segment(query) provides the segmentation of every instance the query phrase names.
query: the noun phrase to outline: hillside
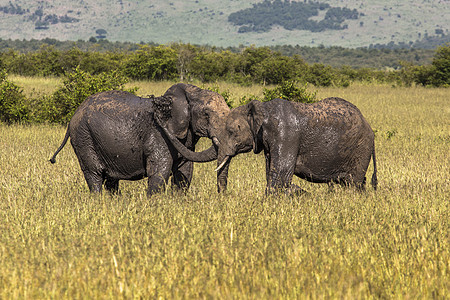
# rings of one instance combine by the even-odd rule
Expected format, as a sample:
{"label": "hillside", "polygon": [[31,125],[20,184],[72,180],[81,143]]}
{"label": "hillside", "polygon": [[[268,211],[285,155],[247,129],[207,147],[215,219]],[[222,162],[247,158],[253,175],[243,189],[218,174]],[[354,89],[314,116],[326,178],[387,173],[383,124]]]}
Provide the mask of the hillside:
{"label": "hillside", "polygon": [[[229,15],[244,17],[245,22],[245,13],[255,13],[247,19],[261,17],[255,10],[263,0],[251,0],[247,1],[231,0],[216,1],[212,0],[163,0],[149,1],[129,0],[52,0],[31,2],[26,0],[0,0],[0,39],[37,39],[52,38],[60,40],[87,40],[92,37],[105,38],[111,41],[147,42],[162,43],[179,42],[223,47],[243,45],[269,46],[280,45],[362,47],[378,44],[407,44],[433,36],[449,35],[450,23],[450,0],[380,0],[376,1],[320,0],[322,7],[316,15],[307,16],[307,20],[312,24],[324,24],[328,17],[327,12],[331,10],[342,12],[358,12],[351,17],[340,19],[329,27],[319,31],[302,26],[293,27],[292,22],[300,19],[299,15],[277,15],[281,11],[269,9],[265,19],[271,21],[264,24],[264,30],[251,30],[258,27],[251,23],[244,26],[230,22]],[[290,18],[290,24],[276,21]]]}

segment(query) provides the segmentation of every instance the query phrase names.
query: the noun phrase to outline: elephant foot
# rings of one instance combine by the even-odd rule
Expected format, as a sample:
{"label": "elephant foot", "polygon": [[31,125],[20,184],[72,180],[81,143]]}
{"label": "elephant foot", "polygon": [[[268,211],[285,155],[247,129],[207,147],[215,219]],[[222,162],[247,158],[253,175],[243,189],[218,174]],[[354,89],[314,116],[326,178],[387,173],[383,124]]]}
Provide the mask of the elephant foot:
{"label": "elephant foot", "polygon": [[105,189],[110,193],[114,195],[119,194],[120,194],[119,189],[119,181],[118,179],[108,178],[105,181]]}

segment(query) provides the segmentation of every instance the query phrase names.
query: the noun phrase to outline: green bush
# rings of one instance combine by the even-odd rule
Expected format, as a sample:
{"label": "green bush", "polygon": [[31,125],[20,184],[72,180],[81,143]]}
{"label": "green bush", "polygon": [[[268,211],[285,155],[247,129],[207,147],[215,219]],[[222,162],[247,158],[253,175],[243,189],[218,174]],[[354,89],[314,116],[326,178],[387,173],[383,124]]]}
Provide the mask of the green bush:
{"label": "green bush", "polygon": [[24,122],[28,121],[29,111],[25,104],[25,97],[23,93],[22,89],[13,83],[7,80],[7,74],[4,70],[0,70],[0,121],[8,123],[19,122]]}
{"label": "green bush", "polygon": [[[98,75],[92,75],[77,68],[72,72],[67,74],[62,87],[55,91],[52,96],[48,97],[44,96],[42,99],[41,105],[43,109],[39,119],[59,123],[67,123],[71,118],[78,106],[89,96],[99,92],[111,90],[124,90],[124,84],[128,82],[128,79],[123,75],[116,71],[114,71],[107,73],[102,73]],[[134,93],[136,92],[137,88],[132,88],[127,90],[128,91]]]}
{"label": "green bush", "polygon": [[258,100],[264,102],[279,98],[294,102],[307,103],[312,103],[317,101],[316,97],[317,91],[313,92],[309,92],[307,89],[307,84],[300,86],[297,82],[293,81],[283,81],[281,84],[271,89],[264,88],[262,98],[255,95],[246,95],[239,99],[239,105],[244,105],[254,100]]}
{"label": "green bush", "polygon": [[197,78],[203,82],[214,82],[221,79],[221,78],[225,78],[229,71],[230,64],[229,57],[220,53],[203,51],[204,52],[197,55],[190,63],[190,72],[193,77]]}
{"label": "green bush", "polygon": [[317,92],[308,92],[307,88],[307,84],[299,87],[295,81],[284,81],[278,86],[272,89],[265,88],[263,92],[264,98],[262,101],[269,101],[276,98],[280,98],[295,102],[307,103],[311,103],[316,101],[316,96]]}
{"label": "green bush", "polygon": [[177,68],[177,53],[169,47],[163,46],[152,47],[144,45],[133,54],[129,56],[124,64],[124,73],[130,78],[137,80],[164,80],[176,78],[178,77]]}
{"label": "green bush", "polygon": [[316,63],[311,66],[308,69],[303,79],[307,81],[306,82],[310,83],[316,86],[322,86],[327,87],[332,85],[336,78],[334,70],[331,66],[326,66],[322,64]]}
{"label": "green bush", "polygon": [[432,64],[435,70],[433,84],[436,86],[442,86],[446,87],[450,86],[450,45],[445,45],[447,46],[442,46],[437,48],[435,56],[434,56]]}

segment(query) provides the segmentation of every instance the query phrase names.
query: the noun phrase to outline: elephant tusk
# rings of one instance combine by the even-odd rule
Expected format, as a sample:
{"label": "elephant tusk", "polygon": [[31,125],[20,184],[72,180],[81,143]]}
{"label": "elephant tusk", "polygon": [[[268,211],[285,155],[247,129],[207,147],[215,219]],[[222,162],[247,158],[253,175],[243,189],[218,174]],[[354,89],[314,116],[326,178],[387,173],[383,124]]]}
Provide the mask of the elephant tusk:
{"label": "elephant tusk", "polygon": [[215,172],[216,172],[223,168],[223,167],[227,162],[229,158],[229,156],[226,156],[224,160],[222,162],[215,170]]}
{"label": "elephant tusk", "polygon": [[212,139],[215,145],[218,146],[220,145],[220,143],[217,137],[214,136]]}

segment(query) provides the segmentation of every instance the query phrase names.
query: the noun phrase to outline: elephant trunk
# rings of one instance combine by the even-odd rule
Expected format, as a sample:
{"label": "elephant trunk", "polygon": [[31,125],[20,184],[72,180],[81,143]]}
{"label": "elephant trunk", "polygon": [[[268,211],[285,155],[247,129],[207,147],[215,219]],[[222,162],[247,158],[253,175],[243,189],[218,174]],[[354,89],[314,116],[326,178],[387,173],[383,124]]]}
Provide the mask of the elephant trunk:
{"label": "elephant trunk", "polygon": [[227,155],[219,155],[217,162],[218,163],[218,167],[216,168],[217,174],[217,184],[218,192],[221,193],[226,191],[227,187],[228,172],[231,160],[231,157]]}
{"label": "elephant trunk", "polygon": [[168,129],[163,126],[161,126],[165,134],[169,140],[178,152],[185,158],[190,161],[197,162],[209,162],[217,159],[217,152],[216,147],[214,144],[207,149],[201,152],[196,152],[189,149],[176,138]]}

